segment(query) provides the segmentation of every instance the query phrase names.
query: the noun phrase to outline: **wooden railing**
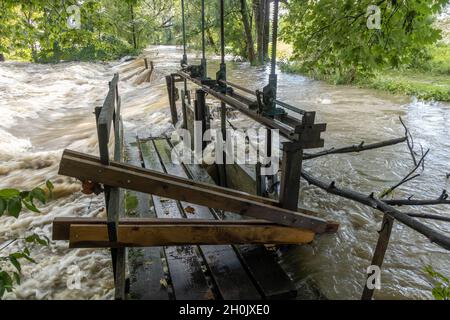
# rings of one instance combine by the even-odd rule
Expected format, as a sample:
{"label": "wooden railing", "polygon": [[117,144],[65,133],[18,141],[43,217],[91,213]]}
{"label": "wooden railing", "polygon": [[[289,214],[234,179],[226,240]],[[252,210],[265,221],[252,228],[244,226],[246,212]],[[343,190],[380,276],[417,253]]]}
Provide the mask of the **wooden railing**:
{"label": "wooden railing", "polygon": [[[116,162],[122,162],[123,130],[123,126],[121,116],[121,100],[118,89],[119,74],[115,74],[113,78],[109,83],[109,90],[102,107],[96,107],[95,111],[96,119],[100,160],[103,165],[110,165],[110,151],[109,147],[110,143],[111,133],[113,133],[114,141],[114,147],[113,160]],[[117,242],[118,238],[118,224],[120,212],[123,201],[123,194],[119,188],[104,185],[105,202],[107,213],[107,225],[109,242]],[[115,295],[117,299],[123,299],[125,296],[125,248],[112,248],[111,251],[113,271],[116,291]]]}

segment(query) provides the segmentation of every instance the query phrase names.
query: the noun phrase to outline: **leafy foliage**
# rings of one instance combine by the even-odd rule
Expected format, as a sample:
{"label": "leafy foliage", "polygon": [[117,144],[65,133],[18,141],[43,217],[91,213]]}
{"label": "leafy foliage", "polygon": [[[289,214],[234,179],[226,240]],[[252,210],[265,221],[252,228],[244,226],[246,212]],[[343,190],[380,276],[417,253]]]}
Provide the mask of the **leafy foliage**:
{"label": "leafy foliage", "polygon": [[[145,47],[157,30],[170,26],[172,0],[130,0],[126,1],[118,0],[83,1],[69,0],[64,1],[50,0],[29,0],[20,2],[13,0],[2,0],[0,4],[0,53],[5,52],[8,57],[12,57],[39,62],[55,62],[73,60],[86,61],[115,59],[125,55],[135,54]],[[71,24],[76,17],[73,5],[79,9],[80,24],[79,28]]]}
{"label": "leafy foliage", "polygon": [[[12,253],[6,256],[0,256],[0,300],[6,292],[11,292],[14,287],[14,283],[20,284],[21,274],[22,269],[21,260],[25,260],[35,264],[35,262],[30,255],[29,245],[38,245],[47,246],[50,240],[45,236],[42,237],[36,234],[32,234],[22,239],[24,243],[24,249],[20,251]],[[47,181],[46,186],[47,192],[43,189],[38,187],[28,191],[20,191],[12,188],[4,189],[0,189],[0,217],[5,213],[18,219],[20,213],[24,207],[33,212],[40,213],[34,202],[36,200],[44,205],[51,197],[54,187],[51,181]],[[10,240],[7,245],[0,249],[1,250],[19,239]],[[11,266],[5,268],[5,264]]]}
{"label": "leafy foliage", "polygon": [[[303,69],[313,75],[324,75],[332,77],[339,83],[353,82],[357,77],[371,75],[374,70],[386,67],[398,67],[426,59],[427,55],[426,46],[434,43],[441,38],[440,31],[433,27],[433,15],[441,11],[447,2],[446,0],[432,0],[428,1],[416,0],[409,1],[387,0],[380,0],[375,3],[371,0],[356,1],[346,0],[328,0],[308,1],[294,0],[289,2],[288,13],[284,18],[282,30],[282,38],[294,45],[294,59],[300,61]],[[375,4],[379,7],[381,20],[380,29],[369,29],[367,25],[368,17],[368,7]]]}
{"label": "leafy foliage", "polygon": [[450,300],[450,282],[449,278],[446,277],[440,273],[435,271],[431,265],[427,265],[424,270],[427,274],[432,278],[435,286],[434,287],[432,291],[432,293],[436,300]]}
{"label": "leafy foliage", "polygon": [[[181,6],[179,0],[90,0],[86,1],[68,0],[64,1],[52,0],[29,0],[25,1],[3,0],[0,4],[0,53],[6,53],[7,58],[16,58],[44,63],[75,60],[84,61],[116,59],[125,55],[134,55],[149,44],[182,44],[182,27]],[[227,0],[225,4],[225,34],[228,52],[246,57],[248,45],[243,26],[240,0]],[[218,53],[220,47],[219,20],[219,0],[205,0],[206,12],[205,32],[208,50]],[[185,1],[187,39],[190,46],[197,49],[201,47],[201,1]],[[248,10],[248,18],[252,32],[255,32],[256,24],[253,18],[255,4],[266,0],[244,0]],[[79,29],[70,27],[68,23],[73,17],[73,13],[69,8],[75,4],[80,8],[81,25]]]}

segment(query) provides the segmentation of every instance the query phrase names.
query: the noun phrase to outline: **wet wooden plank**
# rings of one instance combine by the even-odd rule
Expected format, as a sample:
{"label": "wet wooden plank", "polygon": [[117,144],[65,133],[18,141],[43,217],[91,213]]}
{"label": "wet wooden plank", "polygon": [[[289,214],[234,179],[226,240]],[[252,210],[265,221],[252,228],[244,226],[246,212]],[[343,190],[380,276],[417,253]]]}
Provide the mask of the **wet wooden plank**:
{"label": "wet wooden plank", "polygon": [[[167,175],[162,177],[153,170],[144,170],[136,167],[131,169],[126,165],[117,163],[113,166],[105,166],[101,164],[98,158],[68,150],[65,150],[60,163],[59,174],[74,177],[83,180],[89,180],[115,187],[120,187],[156,195],[182,201],[188,201],[209,207],[233,212],[254,218],[267,220],[283,225],[308,229],[317,233],[323,233],[327,232],[328,225],[327,221],[316,217],[250,200],[241,197],[240,192],[234,192],[228,189],[227,193],[223,192],[213,191],[206,187],[194,187],[191,180],[179,178],[185,182],[175,182],[172,175]],[[85,160],[86,157],[91,157],[91,160]]]}
{"label": "wet wooden plank", "polygon": [[[200,249],[207,262],[213,277],[223,298],[227,300],[244,299],[260,299],[261,297],[242,265],[233,249],[231,245],[221,245],[219,246],[200,246]],[[153,141],[158,153],[167,173],[183,178],[189,178],[182,166],[174,164],[171,160],[171,148],[166,139],[159,139]],[[186,217],[193,220],[198,219],[214,219],[216,218],[212,213],[209,208],[185,202],[179,202],[185,213]],[[223,238],[229,241],[232,239],[232,235],[223,232]],[[251,241],[257,241],[266,238],[261,233]],[[238,243],[239,239],[235,238],[230,243]],[[250,230],[243,233],[251,234]],[[275,235],[280,233],[275,231]]]}
{"label": "wet wooden plank", "polygon": [[[166,276],[163,265],[162,257],[164,257],[164,252],[162,247],[152,247],[148,248],[128,248],[128,258],[130,273],[130,296],[132,299],[149,300],[165,300],[169,299],[169,293],[167,287],[163,285],[165,281]],[[156,218],[156,214],[150,208],[151,197],[147,194],[128,190],[126,192],[126,212],[127,216],[146,218]],[[128,134],[124,138],[124,159],[129,163],[137,166],[141,165],[140,154],[136,138]]]}
{"label": "wet wooden plank", "polygon": [[[266,299],[288,299],[297,297],[297,290],[294,283],[282,268],[273,255],[264,245],[238,245],[233,246],[244,264]],[[213,179],[210,177],[205,169],[197,165],[187,165],[188,172],[194,179],[207,183],[214,183]],[[242,219],[242,217],[234,213],[224,212],[224,220],[235,220]]]}
{"label": "wet wooden plank", "polygon": [[[69,234],[70,248],[107,248],[146,247],[168,245],[221,245],[254,243],[259,244],[269,243],[274,244],[289,244],[310,243],[314,238],[313,232],[300,229],[245,223],[232,225],[215,220],[209,220],[209,223],[195,224],[196,219],[191,219],[191,224],[175,224],[168,221],[164,224],[158,222],[154,223],[118,225],[118,236],[117,241],[110,241],[106,224],[71,224]],[[221,272],[213,274],[218,282],[228,284],[230,276],[234,276],[233,270],[241,276],[239,284],[235,284],[235,293],[242,293],[248,284],[256,295],[256,290],[251,283],[231,247],[224,246],[216,252],[213,246],[205,248],[207,264],[221,264],[216,268],[211,269],[226,270],[231,274]],[[219,260],[213,258],[209,260],[209,255],[216,256]],[[203,253],[203,246],[199,247]],[[224,295],[230,294],[224,291]]]}
{"label": "wet wooden plank", "polygon": [[236,248],[242,259],[255,280],[258,284],[263,292],[266,299],[291,299],[297,297],[297,290],[293,282],[273,256],[274,255],[263,246],[259,245],[237,245]]}
{"label": "wet wooden plank", "polygon": [[[202,270],[202,266],[194,246],[185,245],[187,246],[175,246],[165,247],[165,251],[171,280],[174,290],[175,298],[181,300],[205,300],[214,298],[208,285],[204,274]],[[154,208],[157,218],[183,218],[176,201],[156,196],[152,196]],[[145,167],[157,171],[163,171],[161,164],[152,143],[142,143],[140,146]]]}
{"label": "wet wooden plank", "polygon": [[[241,198],[273,206],[280,206],[279,202],[275,200],[254,195],[243,192],[241,192],[227,188],[224,188],[216,185],[214,181],[210,180],[211,182],[206,183],[177,177],[175,176],[167,176],[166,174],[155,171],[152,171],[152,174],[156,177],[165,178],[173,182],[186,183],[194,187],[198,187],[207,188],[213,191],[225,194],[234,195],[238,194]],[[65,154],[75,156],[80,159],[91,161],[98,161],[97,157],[87,154],[78,152],[71,150],[65,150]],[[115,162],[111,162],[109,166],[116,168],[125,168],[133,172],[140,173],[144,170],[139,166],[138,167],[131,165],[125,165]],[[313,214],[310,210],[307,214]]]}

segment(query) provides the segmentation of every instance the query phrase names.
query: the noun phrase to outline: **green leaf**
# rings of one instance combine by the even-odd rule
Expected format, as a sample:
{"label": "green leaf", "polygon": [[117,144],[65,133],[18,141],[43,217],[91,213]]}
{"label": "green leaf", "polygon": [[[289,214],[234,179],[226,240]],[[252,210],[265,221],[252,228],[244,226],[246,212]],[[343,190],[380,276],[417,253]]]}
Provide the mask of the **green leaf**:
{"label": "green leaf", "polygon": [[17,256],[11,255],[10,254],[9,259],[12,265],[16,268],[19,273],[21,272],[21,265],[17,258],[15,257]]}
{"label": "green leaf", "polygon": [[5,200],[2,198],[0,198],[0,216],[2,216],[5,211],[7,207],[7,203],[6,200]]}
{"label": "green leaf", "polygon": [[15,272],[13,274],[15,280],[18,285],[20,285],[21,281],[21,278],[19,273]]}
{"label": "green leaf", "polygon": [[27,202],[26,200],[22,200],[22,202],[25,206],[28,209],[33,212],[40,213],[39,209],[32,203]]}
{"label": "green leaf", "polygon": [[16,189],[1,189],[0,192],[0,197],[3,198],[7,199],[15,197],[20,196],[20,191]]}
{"label": "green leaf", "polygon": [[0,273],[0,299],[4,294],[6,292],[12,292],[13,282],[11,277],[7,272],[3,271],[1,272]]}
{"label": "green leaf", "polygon": [[21,210],[22,210],[22,202],[20,196],[16,196],[8,200],[8,214],[17,218],[18,218],[19,215]]}
{"label": "green leaf", "polygon": [[46,246],[49,244],[49,238],[44,236],[44,238],[39,237],[39,235],[35,234],[33,234],[25,238],[25,241],[29,243],[36,243],[41,245]]}
{"label": "green leaf", "polygon": [[30,193],[29,191],[24,191],[20,192],[20,197],[23,199],[25,199],[29,197]]}
{"label": "green leaf", "polygon": [[35,198],[37,199],[43,204],[47,203],[46,202],[46,196],[44,190],[43,190],[40,188],[35,188],[31,191],[30,196],[33,200]]}
{"label": "green leaf", "polygon": [[46,181],[46,186],[50,192],[51,191],[54,190],[54,186],[52,182],[49,180]]}

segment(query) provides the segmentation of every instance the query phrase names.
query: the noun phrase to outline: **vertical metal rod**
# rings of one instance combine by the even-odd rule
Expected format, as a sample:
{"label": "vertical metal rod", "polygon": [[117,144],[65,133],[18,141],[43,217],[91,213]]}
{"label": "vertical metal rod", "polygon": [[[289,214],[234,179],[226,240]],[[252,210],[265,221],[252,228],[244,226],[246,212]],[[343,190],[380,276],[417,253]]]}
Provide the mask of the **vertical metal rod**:
{"label": "vertical metal rod", "polygon": [[[220,80],[226,80],[226,75],[225,52],[225,43],[224,20],[224,0],[220,0],[220,25],[221,47],[221,62],[219,74],[220,74]],[[226,172],[226,148],[223,148],[224,152],[223,153],[223,163],[218,166],[220,181],[220,185],[224,187],[228,186],[227,185]],[[224,144],[226,141],[226,104],[223,102],[221,102],[221,107],[220,111],[221,119],[221,131],[222,137]],[[225,89],[226,93],[226,84],[221,84]]]}
{"label": "vertical metal rod", "polygon": [[182,12],[182,23],[183,41],[183,62],[186,63],[187,63],[186,46],[186,37],[185,20],[185,11],[184,0],[181,0]]}
{"label": "vertical metal rod", "polygon": [[[220,80],[226,81],[226,75],[225,52],[225,48],[224,15],[224,0],[220,0],[220,24],[221,46],[221,53]],[[221,126],[222,136],[225,142],[226,136],[226,104],[223,102],[221,102]],[[224,86],[226,93],[226,84],[222,83],[220,84]]]}
{"label": "vertical metal rod", "polygon": [[278,18],[279,4],[279,0],[274,0],[273,8],[273,12],[272,39],[272,48],[271,69],[271,75],[275,75],[276,61],[277,44],[278,28]]}
{"label": "vertical metal rod", "polygon": [[[278,16],[279,0],[274,0],[273,9],[272,33],[272,47],[271,68],[271,72],[269,76],[269,86],[271,93],[271,101],[275,101],[277,97],[277,85],[276,62],[277,43],[278,27]],[[270,113],[275,113],[276,108],[275,103],[271,103],[271,107],[268,107]]]}
{"label": "vertical metal rod", "polygon": [[224,64],[225,62],[225,42],[224,23],[224,0],[220,0],[220,25],[221,43],[221,63]]}
{"label": "vertical metal rod", "polygon": [[206,64],[206,52],[205,33],[205,0],[201,0],[201,6],[202,26],[202,57],[201,61],[202,69],[202,78],[206,78],[207,77]]}
{"label": "vertical metal rod", "polygon": [[[187,64],[186,42],[186,38],[185,19],[185,9],[184,0],[181,0],[182,12],[182,22],[183,42],[183,53],[182,64]],[[187,81],[188,80],[184,79],[184,93],[186,96],[187,92]],[[183,94],[183,102],[185,97]]]}

